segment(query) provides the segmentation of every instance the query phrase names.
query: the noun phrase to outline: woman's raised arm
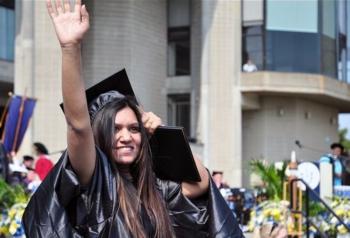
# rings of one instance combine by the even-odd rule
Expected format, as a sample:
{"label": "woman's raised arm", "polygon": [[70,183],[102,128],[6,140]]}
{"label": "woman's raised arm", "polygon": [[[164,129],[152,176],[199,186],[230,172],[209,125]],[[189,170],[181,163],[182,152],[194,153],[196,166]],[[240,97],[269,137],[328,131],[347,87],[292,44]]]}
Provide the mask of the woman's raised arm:
{"label": "woman's raised arm", "polygon": [[81,183],[84,185],[88,184],[93,174],[96,159],[94,142],[87,105],[86,99],[84,82],[82,77],[81,46],[81,42],[85,34],[89,28],[89,16],[87,11],[85,5],[81,6],[81,0],[75,0],[74,6],[69,0],[64,0],[63,5],[61,0],[46,0],[47,8],[55,29],[62,51],[62,91],[65,115],[67,123],[67,135],[68,153],[71,164],[78,176]]}

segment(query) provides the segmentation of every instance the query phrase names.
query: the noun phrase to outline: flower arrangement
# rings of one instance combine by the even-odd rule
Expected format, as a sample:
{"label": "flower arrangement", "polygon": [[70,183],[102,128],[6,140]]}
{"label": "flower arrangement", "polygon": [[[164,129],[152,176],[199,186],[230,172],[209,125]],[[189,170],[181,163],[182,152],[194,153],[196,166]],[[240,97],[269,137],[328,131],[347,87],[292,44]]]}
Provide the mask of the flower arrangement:
{"label": "flower arrangement", "polygon": [[15,237],[22,237],[24,234],[24,232],[21,220],[24,212],[24,210],[27,204],[25,203],[17,203],[12,206],[9,210],[4,210],[2,214],[0,216],[0,234],[4,235],[6,237],[10,236]]}
{"label": "flower arrangement", "polygon": [[[317,215],[312,217],[312,220],[322,232],[329,234],[330,236],[335,234],[342,235],[349,235],[349,232],[344,225],[341,224],[336,217],[331,214],[326,212],[322,212]],[[334,211],[336,215],[340,218],[349,226],[350,226],[350,203],[349,199],[345,198],[335,197],[330,205],[330,206]]]}
{"label": "flower arrangement", "polygon": [[254,231],[254,229],[268,223],[274,223],[281,224],[287,227],[288,231],[292,231],[294,228],[294,223],[292,219],[290,211],[288,207],[290,202],[286,201],[274,201],[268,200],[261,203],[254,208],[251,213],[251,219],[248,225],[248,231]]}
{"label": "flower arrangement", "polygon": [[23,227],[21,222],[24,210],[29,200],[29,195],[25,192],[23,187],[19,185],[11,186],[7,183],[4,179],[0,178],[0,237],[23,237],[24,233]]}

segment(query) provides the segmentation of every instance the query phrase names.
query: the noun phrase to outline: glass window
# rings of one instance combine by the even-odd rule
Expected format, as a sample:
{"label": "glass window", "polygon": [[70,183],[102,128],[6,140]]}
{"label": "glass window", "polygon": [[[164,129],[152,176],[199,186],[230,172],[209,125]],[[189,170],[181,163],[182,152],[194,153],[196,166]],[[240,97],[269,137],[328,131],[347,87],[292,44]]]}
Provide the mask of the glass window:
{"label": "glass window", "polygon": [[242,48],[242,61],[243,65],[247,63],[250,59],[250,63],[255,65],[256,66],[258,70],[262,70],[264,68],[263,63],[263,30],[262,26],[250,26],[248,27],[243,27],[243,32],[242,37],[243,35]]}
{"label": "glass window", "polygon": [[[324,0],[315,0],[301,1],[296,4],[295,0],[265,0],[265,18],[263,23],[249,24],[255,20],[242,22],[242,63],[246,64],[248,60],[252,61],[254,68],[260,70],[267,70],[283,72],[296,72],[321,74],[342,80],[349,78],[347,72],[350,67],[350,60],[347,62],[349,55],[347,48],[350,41],[346,34],[350,32],[350,25],[347,19],[350,14],[350,9],[348,1]],[[249,0],[243,0],[243,14],[247,13],[249,4],[244,3]]]}
{"label": "glass window", "polygon": [[0,6],[0,59],[11,61],[15,60],[14,59],[14,47],[15,27],[15,17],[14,10],[9,8],[7,8]]}
{"label": "glass window", "polygon": [[244,26],[255,25],[260,25],[263,23],[264,7],[264,0],[253,0],[255,1],[249,0],[243,0],[242,5],[243,10],[242,12],[243,24]]}
{"label": "glass window", "polygon": [[266,0],[266,29],[270,30],[279,31],[292,31],[301,32],[318,33],[318,0],[297,1],[293,0]]}
{"label": "glass window", "polygon": [[15,0],[0,0],[0,6],[2,6],[10,9],[14,9],[15,7]]}
{"label": "glass window", "polygon": [[168,33],[168,75],[173,76],[190,75],[190,27],[177,27],[175,28],[169,28]]}
{"label": "glass window", "polygon": [[190,94],[170,94],[172,95],[168,95],[168,124],[172,126],[180,126],[184,127],[185,134],[189,136],[190,130]]}
{"label": "glass window", "polygon": [[346,21],[347,17],[346,12],[346,5],[347,5],[346,1],[338,1],[337,4],[337,15],[338,33],[337,44],[338,60],[337,58],[338,66],[338,79],[344,81],[346,81],[347,77],[346,54],[347,56],[347,45],[346,39],[347,41],[346,32],[346,25],[347,27]]}
{"label": "glass window", "polygon": [[322,0],[321,3],[322,9],[321,13],[322,15],[322,19],[321,38],[322,42],[321,43],[321,56],[322,73],[328,76],[332,77],[337,78],[337,65],[336,36],[336,20],[335,16],[336,4],[335,0]]}
{"label": "glass window", "polygon": [[336,25],[335,20],[335,0],[323,0],[321,1],[322,5],[322,33],[327,36],[333,39],[335,39],[335,29]]}
{"label": "glass window", "polygon": [[319,34],[299,32],[277,31],[266,31],[266,69],[268,70],[284,72],[292,72],[315,73],[320,73],[320,41]]}
{"label": "glass window", "polygon": [[190,0],[168,0],[168,27],[176,27],[189,26],[190,24]]}

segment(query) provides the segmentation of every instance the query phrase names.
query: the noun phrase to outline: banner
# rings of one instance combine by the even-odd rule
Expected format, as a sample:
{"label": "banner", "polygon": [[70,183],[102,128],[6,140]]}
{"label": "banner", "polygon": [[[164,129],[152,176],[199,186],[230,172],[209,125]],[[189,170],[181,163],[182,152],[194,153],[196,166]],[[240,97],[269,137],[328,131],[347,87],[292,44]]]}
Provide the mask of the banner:
{"label": "banner", "polygon": [[9,153],[12,151],[17,152],[22,142],[25,133],[29,123],[29,121],[33,113],[34,108],[36,103],[35,99],[24,97],[16,95],[13,95],[10,100],[7,112],[2,139],[5,149]]}

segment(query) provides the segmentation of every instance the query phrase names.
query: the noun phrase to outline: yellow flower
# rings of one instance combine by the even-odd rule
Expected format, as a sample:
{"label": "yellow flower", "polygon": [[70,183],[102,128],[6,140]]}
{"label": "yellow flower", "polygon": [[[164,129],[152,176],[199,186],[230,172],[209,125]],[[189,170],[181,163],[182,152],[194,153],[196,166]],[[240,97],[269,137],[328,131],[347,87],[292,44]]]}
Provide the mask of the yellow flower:
{"label": "yellow flower", "polygon": [[335,210],[336,215],[339,216],[343,216],[345,214],[345,210],[343,209],[339,209]]}
{"label": "yellow flower", "polygon": [[272,209],[271,212],[271,217],[272,215],[275,221],[280,221],[281,214],[280,210],[276,209]]}
{"label": "yellow flower", "polygon": [[339,233],[342,234],[346,234],[348,232],[344,225],[339,225],[341,226],[337,226],[339,227],[337,228]]}
{"label": "yellow flower", "polygon": [[9,229],[10,234],[15,234],[19,226],[14,220],[13,222],[11,222]]}
{"label": "yellow flower", "polygon": [[8,215],[9,217],[13,218],[15,216],[16,212],[16,210],[12,208],[10,210],[9,208]]}
{"label": "yellow flower", "polygon": [[272,209],[265,209],[263,212],[264,217],[266,217],[270,216],[271,210]]}
{"label": "yellow flower", "polygon": [[0,234],[7,235],[9,234],[9,231],[7,227],[3,226],[1,227],[0,228]]}

